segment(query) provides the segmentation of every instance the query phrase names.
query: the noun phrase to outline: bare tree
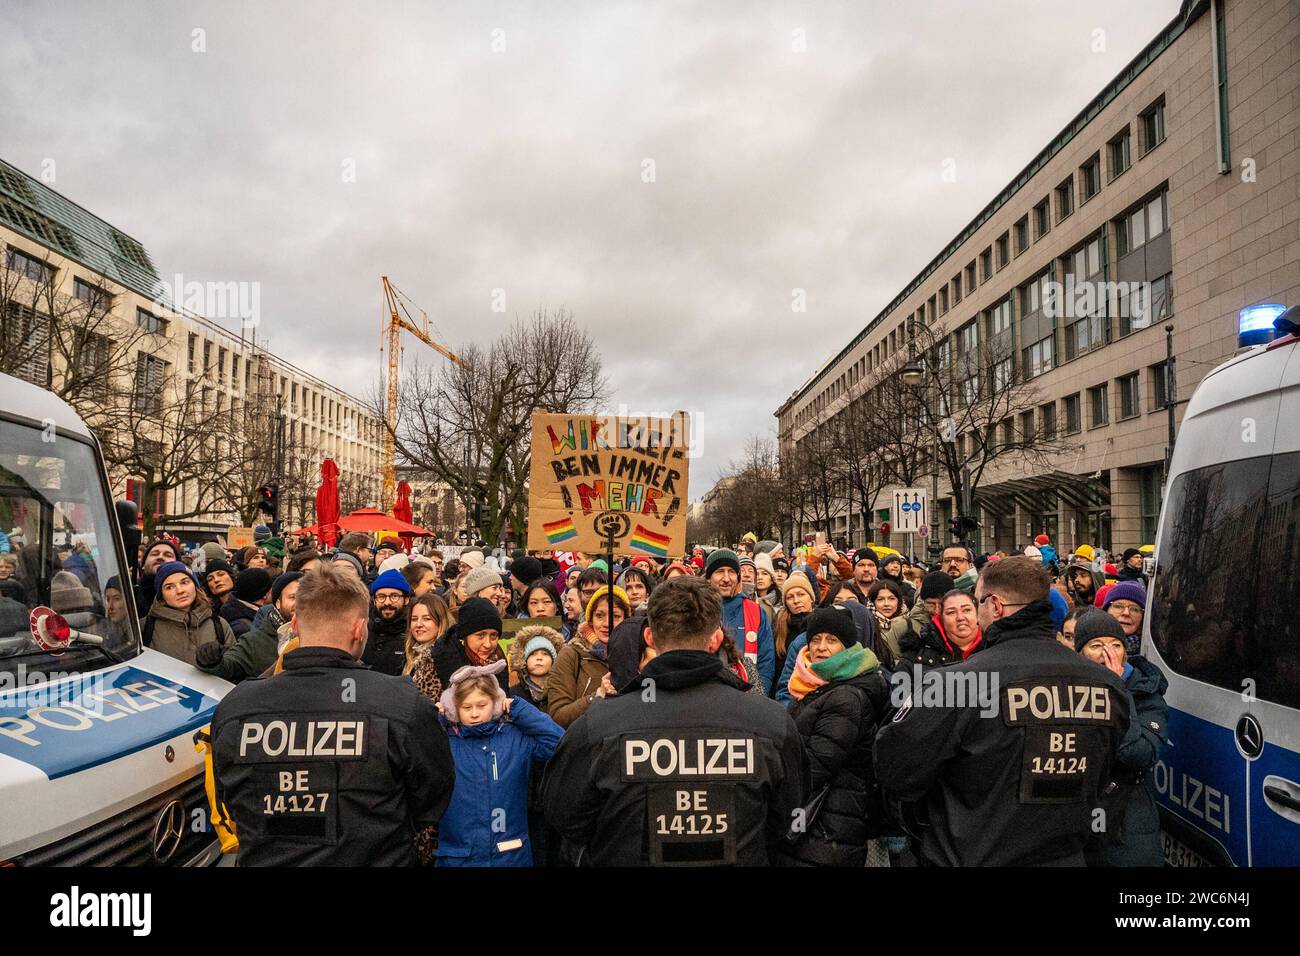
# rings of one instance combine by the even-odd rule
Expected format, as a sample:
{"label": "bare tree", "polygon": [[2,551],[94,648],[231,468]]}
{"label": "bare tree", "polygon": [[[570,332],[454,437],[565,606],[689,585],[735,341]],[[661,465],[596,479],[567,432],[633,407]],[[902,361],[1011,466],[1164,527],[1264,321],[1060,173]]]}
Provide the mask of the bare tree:
{"label": "bare tree", "polygon": [[[473,345],[458,350],[467,366],[449,364],[431,368],[418,366],[404,375],[399,397],[398,421],[395,437],[399,460],[437,475],[459,497],[481,505],[480,535],[495,544],[509,522],[520,537],[526,528],[528,475],[531,462],[531,417],[534,411],[580,413],[594,411],[607,394],[601,359],[588,333],[565,311],[549,314],[539,309],[529,320],[518,320],[508,332],[486,349]],[[382,419],[382,400],[372,402]]]}

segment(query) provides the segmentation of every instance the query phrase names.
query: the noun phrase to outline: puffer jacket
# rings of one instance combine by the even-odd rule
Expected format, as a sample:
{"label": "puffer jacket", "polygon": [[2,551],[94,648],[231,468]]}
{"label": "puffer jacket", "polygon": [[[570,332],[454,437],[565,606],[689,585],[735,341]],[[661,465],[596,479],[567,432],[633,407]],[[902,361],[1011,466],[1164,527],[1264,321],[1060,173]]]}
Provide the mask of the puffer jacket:
{"label": "puffer jacket", "polygon": [[235,637],[229,624],[221,618],[213,616],[211,606],[197,602],[187,610],[177,610],[156,599],[149,611],[145,625],[147,643],[155,650],[196,666],[196,649],[203,644],[215,640],[227,649],[234,643]]}
{"label": "puffer jacket", "polygon": [[909,670],[916,665],[925,668],[942,666],[964,660],[979,650],[983,642],[982,635],[966,653],[948,640],[939,615],[935,615],[918,631],[910,629],[901,641],[901,654],[898,669]]}
{"label": "puffer jacket", "polygon": [[1141,656],[1132,656],[1127,662],[1133,667],[1124,682],[1134,701],[1133,717],[1127,734],[1116,750],[1116,768],[1124,793],[1117,803],[1124,808],[1116,839],[1099,848],[1090,848],[1085,854],[1089,866],[1163,866],[1163,854],[1152,770],[1167,742],[1167,707],[1164,695],[1168,687],[1167,678],[1156,664]]}
{"label": "puffer jacket", "polygon": [[824,786],[829,788],[805,835],[793,844],[783,844],[780,862],[787,865],[864,866],[868,839],[877,834],[884,817],[874,776],[872,748],[878,726],[889,704],[889,687],[873,654],[871,668],[857,676],[823,685],[790,705],[788,712],[798,729],[808,755],[811,772],[811,794],[815,796]]}
{"label": "puffer jacket", "polygon": [[529,783],[534,762],[550,760],[564,732],[553,720],[520,697],[511,701],[509,716],[468,727],[439,718],[447,733],[456,770],[455,783],[450,804],[438,824],[437,866],[533,866],[528,813]]}
{"label": "puffer jacket", "polygon": [[548,712],[551,718],[565,729],[586,711],[601,686],[602,679],[609,671],[607,663],[594,656],[586,636],[582,630],[561,649],[547,681]]}

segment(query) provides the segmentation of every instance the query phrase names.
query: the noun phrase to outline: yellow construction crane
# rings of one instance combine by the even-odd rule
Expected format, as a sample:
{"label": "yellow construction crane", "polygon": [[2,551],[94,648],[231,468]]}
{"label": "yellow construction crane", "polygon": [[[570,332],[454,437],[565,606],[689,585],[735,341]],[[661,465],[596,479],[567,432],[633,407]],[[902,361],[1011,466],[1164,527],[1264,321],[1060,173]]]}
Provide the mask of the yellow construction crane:
{"label": "yellow construction crane", "polygon": [[[421,309],[422,329],[409,320],[410,313],[399,299],[400,294],[390,282],[386,275],[382,279],[385,301],[389,317],[381,321],[381,337],[384,331],[383,325],[387,325],[388,372],[386,410],[387,428],[385,434],[383,489],[381,509],[390,514],[395,500],[396,478],[396,452],[394,434],[397,424],[398,402],[398,380],[400,360],[400,331],[404,329],[450,360],[464,367],[469,367],[464,361],[448,349],[431,339],[428,333],[428,317]],[[399,313],[399,309],[409,317],[404,319]]]}

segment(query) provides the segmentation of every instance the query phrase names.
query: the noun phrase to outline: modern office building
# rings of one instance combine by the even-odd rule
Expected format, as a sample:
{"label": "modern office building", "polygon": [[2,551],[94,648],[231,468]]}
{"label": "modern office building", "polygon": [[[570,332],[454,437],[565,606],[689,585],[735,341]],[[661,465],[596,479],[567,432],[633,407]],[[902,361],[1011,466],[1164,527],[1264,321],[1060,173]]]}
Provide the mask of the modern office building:
{"label": "modern office building", "polygon": [[[0,160],[0,265],[7,302],[0,303],[0,354],[6,371],[47,388],[61,380],[71,363],[84,370],[101,364],[102,394],[109,396],[112,375],[119,374],[135,408],[114,420],[132,422],[135,441],[156,445],[160,460],[172,453],[161,439],[203,432],[203,420],[263,423],[262,439],[283,431],[284,464],[280,490],[280,519],[289,527],[311,523],[321,460],[331,456],[339,467],[344,508],[378,504],[382,469],[383,425],[364,402],[271,353],[257,339],[255,322],[242,335],[184,306],[194,293],[161,276],[143,245],[32,176]],[[229,525],[243,525],[249,516],[223,507],[205,508],[215,496],[188,480],[173,488],[154,488],[152,508],[163,517],[158,526],[189,540],[223,534]],[[237,302],[247,290],[232,283],[197,290],[243,330]],[[127,469],[110,467],[114,495],[140,501],[148,476]],[[95,329],[70,352],[59,326],[84,321],[94,315]],[[223,450],[253,438],[236,433],[200,436],[213,443],[212,460],[221,461]],[[246,476],[254,487],[275,477],[269,454],[265,474]],[[119,355],[124,342],[134,354]],[[107,447],[113,436],[100,435]]]}
{"label": "modern office building", "polygon": [[[920,329],[943,340],[921,360],[960,363],[992,343],[1002,358],[994,368],[969,369],[971,396],[1018,381],[1033,396],[998,424],[1010,439],[1027,433],[1051,436],[1063,449],[1032,467],[1010,459],[985,473],[972,495],[978,525],[973,544],[984,550],[1019,547],[1046,531],[1063,554],[1083,542],[1119,549],[1153,541],[1161,501],[1170,404],[1179,417],[1200,379],[1237,349],[1242,311],[1263,304],[1293,305],[1300,301],[1300,10],[1294,0],[1185,0],[1176,17],[837,354],[827,360],[776,412],[782,454],[795,456],[807,437],[855,401],[869,401],[880,370],[896,364]],[[955,506],[953,487],[930,466],[932,543],[946,541]],[[879,525],[879,510],[892,506],[892,489],[885,489],[871,515],[860,515],[848,503],[830,530],[862,544]],[[1172,326],[1173,389],[1166,377],[1166,326]],[[1089,303],[1070,294],[1085,285],[1105,291]],[[1062,309],[1062,293],[1077,307]]]}

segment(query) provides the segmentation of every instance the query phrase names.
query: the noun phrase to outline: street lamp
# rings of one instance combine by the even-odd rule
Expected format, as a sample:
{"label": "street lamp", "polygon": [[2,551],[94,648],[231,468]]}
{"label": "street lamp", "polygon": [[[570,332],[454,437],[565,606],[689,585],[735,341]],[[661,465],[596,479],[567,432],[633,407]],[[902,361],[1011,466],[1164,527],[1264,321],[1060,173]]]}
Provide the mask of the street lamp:
{"label": "street lamp", "polygon": [[924,377],[924,370],[914,359],[910,359],[908,363],[900,370],[900,375],[904,384],[910,387],[915,387],[921,384]]}

